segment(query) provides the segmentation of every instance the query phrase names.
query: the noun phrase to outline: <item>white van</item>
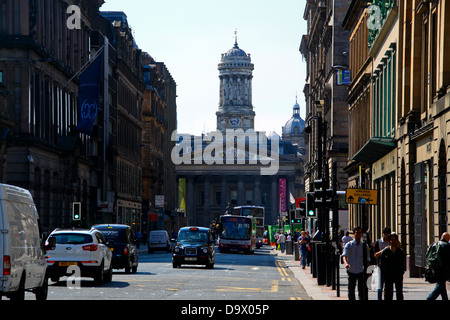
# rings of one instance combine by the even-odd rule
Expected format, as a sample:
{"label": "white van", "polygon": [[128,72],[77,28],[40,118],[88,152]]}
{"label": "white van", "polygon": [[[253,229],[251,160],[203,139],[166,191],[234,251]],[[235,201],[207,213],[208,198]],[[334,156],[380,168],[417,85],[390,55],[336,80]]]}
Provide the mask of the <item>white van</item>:
{"label": "white van", "polygon": [[48,286],[48,281],[46,277],[46,269],[47,265],[41,245],[41,239],[39,231],[38,214],[32,197],[29,191],[18,187],[4,184],[0,184],[0,297],[5,296],[11,299],[23,300],[25,297],[25,291],[32,291],[36,296],[36,300],[44,300],[47,298]]}
{"label": "white van", "polygon": [[169,236],[166,230],[154,230],[150,231],[149,235],[148,244],[148,253],[150,253],[157,250],[166,250],[167,252],[171,252],[171,245]]}

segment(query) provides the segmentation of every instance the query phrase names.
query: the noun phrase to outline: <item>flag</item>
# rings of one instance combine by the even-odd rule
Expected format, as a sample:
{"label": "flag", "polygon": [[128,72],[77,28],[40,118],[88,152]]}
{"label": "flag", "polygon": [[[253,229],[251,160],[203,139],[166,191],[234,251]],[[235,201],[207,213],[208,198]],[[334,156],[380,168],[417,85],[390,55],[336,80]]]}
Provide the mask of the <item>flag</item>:
{"label": "flag", "polygon": [[77,130],[88,135],[92,135],[92,131],[98,111],[99,101],[101,89],[101,79],[103,60],[103,51],[80,75],[79,79],[80,79],[78,99],[78,119]]}

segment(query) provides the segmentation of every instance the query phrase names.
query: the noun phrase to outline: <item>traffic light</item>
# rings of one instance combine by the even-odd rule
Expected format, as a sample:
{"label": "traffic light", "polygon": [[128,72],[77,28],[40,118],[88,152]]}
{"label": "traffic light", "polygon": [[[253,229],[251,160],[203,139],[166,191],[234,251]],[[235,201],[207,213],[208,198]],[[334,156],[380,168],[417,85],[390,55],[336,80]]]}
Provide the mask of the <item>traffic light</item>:
{"label": "traffic light", "polygon": [[[305,217],[306,215],[306,200],[302,200],[304,201],[301,201],[299,206],[299,210],[297,210],[296,210],[296,219],[301,219],[301,217]],[[297,212],[297,211],[298,211],[298,215]]]}
{"label": "traffic light", "polygon": [[306,217],[309,218],[316,218],[315,206],[314,202],[315,198],[314,196],[314,192],[307,192],[306,195]]}
{"label": "traffic light", "polygon": [[289,210],[289,223],[292,224],[295,222],[295,210]]}
{"label": "traffic light", "polygon": [[81,203],[79,202],[73,202],[72,205],[72,219],[73,221],[77,221],[81,220]]}

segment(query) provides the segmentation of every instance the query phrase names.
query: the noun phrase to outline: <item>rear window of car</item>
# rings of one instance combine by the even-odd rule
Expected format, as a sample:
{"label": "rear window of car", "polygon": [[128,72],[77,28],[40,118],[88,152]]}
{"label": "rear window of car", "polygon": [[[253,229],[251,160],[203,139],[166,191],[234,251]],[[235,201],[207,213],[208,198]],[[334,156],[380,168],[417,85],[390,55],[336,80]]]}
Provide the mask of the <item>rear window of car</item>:
{"label": "rear window of car", "polygon": [[126,242],[125,236],[125,232],[122,231],[124,230],[111,230],[99,229],[99,230],[107,241],[112,240],[116,242]]}
{"label": "rear window of car", "polygon": [[208,240],[208,232],[196,231],[187,230],[183,230],[179,232],[178,239],[179,242],[207,242]]}
{"label": "rear window of car", "polygon": [[88,234],[60,233],[61,234],[57,234],[51,235],[56,239],[56,243],[59,244],[77,244],[92,243],[93,241],[92,236]]}

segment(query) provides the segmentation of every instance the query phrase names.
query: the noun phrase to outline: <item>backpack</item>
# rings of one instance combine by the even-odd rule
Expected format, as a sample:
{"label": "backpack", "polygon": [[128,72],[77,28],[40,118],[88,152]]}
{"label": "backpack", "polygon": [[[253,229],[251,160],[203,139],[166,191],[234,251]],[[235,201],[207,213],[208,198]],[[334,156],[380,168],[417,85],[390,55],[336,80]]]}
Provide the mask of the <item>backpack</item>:
{"label": "backpack", "polygon": [[440,246],[439,242],[436,242],[431,245],[428,249],[428,250],[426,254],[426,262],[429,268],[436,270],[440,269],[443,265],[442,260],[440,253]]}

